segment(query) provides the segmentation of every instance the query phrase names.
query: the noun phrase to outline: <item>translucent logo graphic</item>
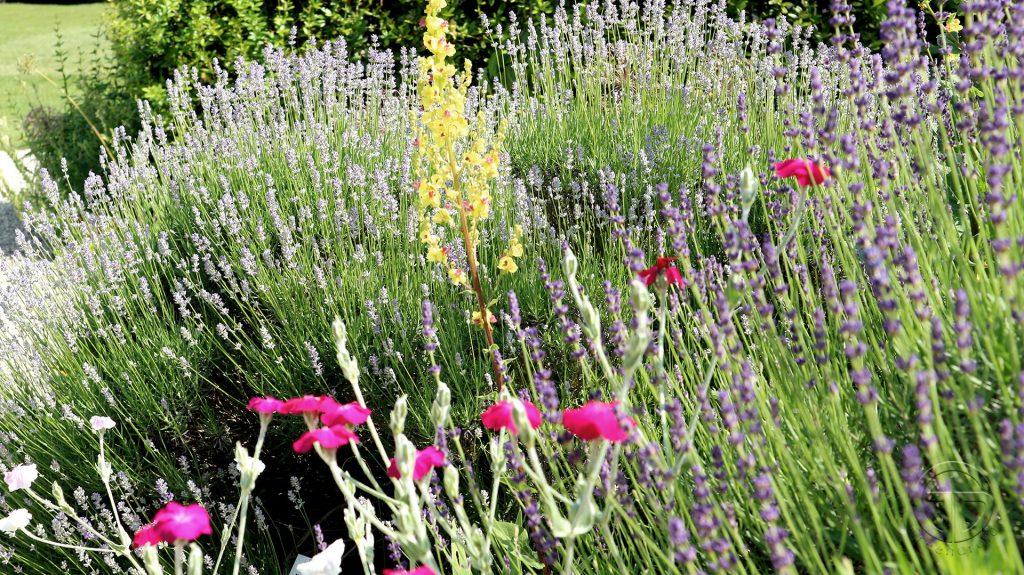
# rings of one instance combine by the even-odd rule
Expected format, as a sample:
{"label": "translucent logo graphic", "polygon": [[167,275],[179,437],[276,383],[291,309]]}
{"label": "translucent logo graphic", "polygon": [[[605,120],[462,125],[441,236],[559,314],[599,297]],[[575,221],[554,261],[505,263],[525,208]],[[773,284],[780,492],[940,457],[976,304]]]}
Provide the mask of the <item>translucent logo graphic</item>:
{"label": "translucent logo graphic", "polygon": [[942,510],[948,497],[952,499],[960,515],[960,528],[955,530],[946,513],[936,514],[942,518],[932,522],[924,528],[925,533],[934,540],[952,544],[965,543],[982,535],[995,517],[995,501],[988,488],[989,480],[986,472],[982,469],[959,462],[943,462],[925,471],[925,481],[929,491],[930,499],[937,510]]}

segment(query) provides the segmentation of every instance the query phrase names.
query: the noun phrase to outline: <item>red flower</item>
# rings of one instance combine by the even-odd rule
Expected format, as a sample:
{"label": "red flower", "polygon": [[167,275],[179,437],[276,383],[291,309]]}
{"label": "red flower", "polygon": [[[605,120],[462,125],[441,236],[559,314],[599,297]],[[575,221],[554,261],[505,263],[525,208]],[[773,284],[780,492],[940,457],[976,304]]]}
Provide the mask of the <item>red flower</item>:
{"label": "red flower", "polygon": [[[481,414],[481,420],[484,426],[492,430],[497,431],[504,428],[509,430],[513,435],[517,433],[517,429],[514,422],[513,415],[514,405],[512,401],[503,400],[497,402],[491,406]],[[528,420],[532,428],[536,429],[541,423],[541,414],[534,404],[528,401],[522,401]]]}
{"label": "red flower", "polygon": [[793,158],[774,164],[776,176],[782,179],[791,177],[795,177],[800,186],[819,185],[832,176],[829,169],[808,159],[802,158]]}
{"label": "red flower", "polygon": [[162,542],[172,544],[178,541],[192,541],[203,535],[208,535],[212,534],[209,515],[201,505],[195,504],[184,506],[176,502],[172,501],[155,514],[153,522],[141,528],[135,535],[133,541],[133,547],[137,548],[146,545],[156,545]]}
{"label": "red flower", "polygon": [[361,405],[357,402],[349,402],[351,403],[336,406],[325,409],[320,421],[325,425],[330,426],[340,425],[353,426],[363,424],[369,417],[371,410]]}
{"label": "red flower", "polygon": [[411,570],[395,569],[384,569],[381,575],[436,575],[436,572],[428,566],[421,566]]}
{"label": "red flower", "polygon": [[299,453],[307,453],[313,449],[314,444],[318,443],[322,448],[329,449],[334,449],[351,442],[355,444],[359,442],[358,436],[348,428],[342,425],[338,425],[330,427],[323,427],[306,432],[297,440],[293,444],[294,450]]}
{"label": "red flower", "polygon": [[280,411],[285,402],[271,396],[265,397],[254,397],[250,399],[247,408],[249,410],[264,414],[271,414]]}
{"label": "red flower", "polygon": [[666,281],[670,285],[676,285],[681,288],[685,286],[681,275],[678,269],[672,263],[677,259],[674,257],[661,257],[656,260],[656,265],[645,270],[640,271],[638,274],[647,286],[652,285],[660,274],[664,273]]}
{"label": "red flower", "polygon": [[321,396],[305,395],[303,396],[286,400],[278,411],[282,414],[323,413],[338,405],[334,399],[328,396]]}
{"label": "red flower", "polygon": [[[418,481],[424,477],[428,476],[433,468],[441,466],[445,464],[445,457],[443,453],[434,446],[430,446],[417,452],[413,476],[414,480]],[[391,458],[387,473],[388,477],[396,479],[400,479],[401,475],[395,458]]]}
{"label": "red flower", "polygon": [[588,441],[601,438],[614,443],[621,442],[628,438],[629,432],[636,424],[632,418],[626,418],[621,425],[616,410],[617,402],[588,401],[582,408],[564,410],[562,419],[564,427],[573,434],[581,439]]}

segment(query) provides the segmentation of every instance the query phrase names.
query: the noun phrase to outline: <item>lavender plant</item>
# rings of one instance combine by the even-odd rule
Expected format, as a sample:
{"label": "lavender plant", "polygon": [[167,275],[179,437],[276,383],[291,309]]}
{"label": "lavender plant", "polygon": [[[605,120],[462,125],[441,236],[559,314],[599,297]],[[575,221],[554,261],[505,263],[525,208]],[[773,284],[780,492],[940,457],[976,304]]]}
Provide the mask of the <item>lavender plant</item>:
{"label": "lavender plant", "polygon": [[[399,560],[443,572],[481,571],[708,572],[1021,572],[1021,453],[1024,215],[1019,206],[1024,8],[1019,2],[932,3],[919,9],[891,0],[880,53],[861,46],[848,5],[833,3],[834,45],[811,47],[806,31],[779,21],[732,21],[716,2],[614,3],[559,10],[553,18],[494,31],[511,64],[494,83],[481,78],[465,93],[466,116],[508,126],[498,176],[490,189],[492,226],[480,230],[480,271],[491,290],[509,295],[493,305],[496,353],[485,353],[461,295],[422,250],[412,166],[417,77],[412,54],[374,54],[368,66],[347,63],[343,44],[330,44],[298,57],[268,50],[265,62],[207,87],[183,72],[171,83],[172,116],[151,117],[137,139],[121,138],[103,176],[28,218],[33,249],[54,254],[61,305],[36,303],[27,275],[16,275],[8,315],[34,361],[11,363],[1,427],[11,436],[19,460],[44,461],[83,452],[73,418],[101,411],[133,422],[138,441],[168,441],[161,467],[210,456],[193,449],[223,435],[242,440],[241,406],[249,395],[328,393],[342,377],[358,386],[360,403],[379,412],[402,394],[391,440],[371,432],[372,447],[358,456],[377,486],[331,468],[359,523],[348,532],[371,566],[368,524]],[[350,353],[341,368],[323,360],[335,315],[346,324]],[[515,223],[522,225],[525,254],[515,275],[496,273]],[[590,401],[618,405],[585,431],[576,425]],[[485,431],[497,405],[516,430]],[[426,469],[418,480],[412,445],[424,446]],[[38,565],[31,548],[17,545],[13,560]],[[383,481],[391,452],[400,480]],[[498,394],[492,358],[507,384]],[[373,516],[361,496],[383,502]],[[89,475],[64,466],[77,485]],[[445,255],[463,263],[457,244]]]}

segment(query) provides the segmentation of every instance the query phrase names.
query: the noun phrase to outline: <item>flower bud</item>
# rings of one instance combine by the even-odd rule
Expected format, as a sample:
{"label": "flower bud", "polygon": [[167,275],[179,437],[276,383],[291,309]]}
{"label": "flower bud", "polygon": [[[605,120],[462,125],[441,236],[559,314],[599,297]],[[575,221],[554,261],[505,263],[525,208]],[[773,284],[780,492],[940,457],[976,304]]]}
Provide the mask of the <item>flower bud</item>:
{"label": "flower bud", "polygon": [[332,324],[335,339],[337,354],[337,358],[345,378],[353,385],[357,384],[359,372],[358,361],[350,355],[347,349],[347,330],[344,324],[340,318],[336,317]]}
{"label": "flower bud", "polygon": [[563,270],[568,278],[574,278],[578,269],[578,260],[570,249],[565,249],[563,252]]}
{"label": "flower bud", "polygon": [[406,418],[408,410],[407,403],[407,395],[403,395],[396,400],[396,401],[390,416],[390,425],[393,435],[397,437],[403,433]]}
{"label": "flower bud", "polygon": [[752,201],[757,190],[758,180],[751,167],[748,164],[741,172],[739,178],[739,186],[741,194],[741,198],[744,204]]}
{"label": "flower bud", "polygon": [[512,400],[513,407],[512,412],[512,419],[517,431],[517,435],[518,439],[528,446],[532,445],[536,432],[531,423],[522,402],[517,399]]}
{"label": "flower bud", "polygon": [[247,449],[238,442],[235,449],[235,460],[238,466],[240,474],[240,488],[244,491],[251,492],[254,488],[257,477],[262,473],[265,468],[265,464],[261,461],[250,456]]}
{"label": "flower bud", "polygon": [[446,427],[448,422],[451,399],[451,394],[447,385],[442,382],[439,384],[431,410],[431,417],[436,427]]}
{"label": "flower bud", "polygon": [[409,440],[403,435],[396,435],[396,460],[400,476],[404,479],[412,479],[414,475],[415,464],[417,456],[417,450]]}
{"label": "flower bud", "polygon": [[202,575],[204,560],[204,556],[200,547],[193,542],[190,546],[190,550],[187,564],[188,566],[188,575]]}
{"label": "flower bud", "polygon": [[67,505],[62,489],[59,484],[55,480],[52,487],[52,494],[55,502],[60,508],[65,508]]}
{"label": "flower bud", "polygon": [[459,475],[455,465],[447,465],[444,469],[443,483],[447,496],[453,500],[457,500],[459,495]]}

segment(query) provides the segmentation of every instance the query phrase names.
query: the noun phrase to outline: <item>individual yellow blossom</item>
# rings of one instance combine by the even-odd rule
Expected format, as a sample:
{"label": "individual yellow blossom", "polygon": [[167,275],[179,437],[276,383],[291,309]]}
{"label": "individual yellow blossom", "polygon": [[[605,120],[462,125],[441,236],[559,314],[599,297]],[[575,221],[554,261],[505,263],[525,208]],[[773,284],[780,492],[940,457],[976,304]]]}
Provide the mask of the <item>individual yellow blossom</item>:
{"label": "individual yellow blossom", "polygon": [[949,33],[954,33],[962,31],[963,27],[958,17],[954,17],[946,22],[945,27],[945,31]]}
{"label": "individual yellow blossom", "polygon": [[511,274],[515,273],[519,269],[513,258],[508,255],[506,255],[500,258],[498,265],[499,270],[505,273]]}
{"label": "individual yellow blossom", "polygon": [[467,277],[464,271],[460,268],[455,267],[451,267],[448,272],[450,281],[455,285],[458,286],[468,287]]}
{"label": "individual yellow blossom", "polygon": [[442,248],[437,245],[433,245],[428,248],[427,255],[427,260],[434,263],[444,263],[447,259],[447,250]]}
{"label": "individual yellow blossom", "polygon": [[438,210],[433,214],[432,220],[436,225],[450,226],[453,222],[452,216],[450,210],[446,207]]}
{"label": "individual yellow blossom", "polygon": [[[482,326],[483,324],[481,320],[481,313],[478,311],[474,311],[471,317],[471,322],[473,325]],[[496,323],[496,319],[494,315],[493,315],[488,308],[486,311],[486,316],[488,323],[492,324]]]}
{"label": "individual yellow blossom", "polygon": [[419,193],[419,201],[421,209],[432,208],[439,208],[441,196],[437,186],[430,182],[421,179],[418,187]]}

